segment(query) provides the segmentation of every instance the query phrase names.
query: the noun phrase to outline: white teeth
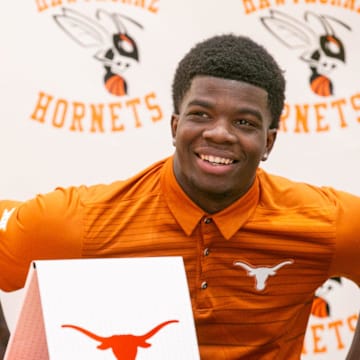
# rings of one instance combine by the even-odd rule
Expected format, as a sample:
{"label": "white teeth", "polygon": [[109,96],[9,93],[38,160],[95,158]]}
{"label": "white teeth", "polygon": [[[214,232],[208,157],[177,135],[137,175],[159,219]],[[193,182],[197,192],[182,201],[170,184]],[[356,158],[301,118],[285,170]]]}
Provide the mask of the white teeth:
{"label": "white teeth", "polygon": [[209,162],[215,164],[219,164],[228,165],[233,163],[233,160],[228,158],[222,158],[217,156],[207,155],[202,155],[201,153],[200,157],[201,159]]}

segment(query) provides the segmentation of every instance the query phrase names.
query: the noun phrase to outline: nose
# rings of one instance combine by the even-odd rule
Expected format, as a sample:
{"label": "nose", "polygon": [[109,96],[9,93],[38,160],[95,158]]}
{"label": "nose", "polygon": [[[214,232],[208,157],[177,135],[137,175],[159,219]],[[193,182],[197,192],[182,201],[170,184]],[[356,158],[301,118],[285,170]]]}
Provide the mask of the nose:
{"label": "nose", "polygon": [[233,130],[230,123],[227,119],[222,118],[217,120],[211,124],[208,128],[204,130],[202,135],[204,139],[211,141],[215,143],[233,143],[236,141],[236,137],[233,132]]}

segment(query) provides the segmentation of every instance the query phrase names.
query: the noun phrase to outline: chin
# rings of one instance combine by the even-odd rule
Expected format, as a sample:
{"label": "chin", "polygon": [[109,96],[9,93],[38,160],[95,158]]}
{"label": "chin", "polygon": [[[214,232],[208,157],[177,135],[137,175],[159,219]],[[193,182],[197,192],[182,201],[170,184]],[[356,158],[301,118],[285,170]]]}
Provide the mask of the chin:
{"label": "chin", "polygon": [[231,189],[227,189],[224,185],[220,184],[211,184],[211,185],[199,187],[199,190],[207,195],[216,196],[220,198],[224,198],[230,196],[231,192]]}

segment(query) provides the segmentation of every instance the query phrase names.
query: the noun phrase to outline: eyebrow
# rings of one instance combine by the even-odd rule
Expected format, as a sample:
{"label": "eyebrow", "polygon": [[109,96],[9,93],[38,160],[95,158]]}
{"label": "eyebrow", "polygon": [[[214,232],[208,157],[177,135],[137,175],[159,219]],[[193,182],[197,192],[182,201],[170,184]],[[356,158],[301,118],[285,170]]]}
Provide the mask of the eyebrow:
{"label": "eyebrow", "polygon": [[203,100],[198,100],[197,99],[190,101],[188,104],[188,106],[201,106],[206,108],[210,108],[212,107],[210,102]]}
{"label": "eyebrow", "polygon": [[[263,117],[260,111],[257,110],[253,108],[246,107],[246,108],[239,109],[235,112],[238,114],[249,114],[254,116],[260,120],[261,121],[263,121]],[[200,106],[206,108],[211,108],[212,106],[210,102],[208,101],[195,99],[195,100],[190,101],[188,104],[188,106]]]}

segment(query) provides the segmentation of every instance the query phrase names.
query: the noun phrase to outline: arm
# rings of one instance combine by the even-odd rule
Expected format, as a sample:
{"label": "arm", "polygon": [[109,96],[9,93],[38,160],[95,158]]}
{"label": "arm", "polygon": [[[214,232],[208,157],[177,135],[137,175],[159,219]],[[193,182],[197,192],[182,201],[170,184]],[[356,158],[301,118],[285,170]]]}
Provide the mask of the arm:
{"label": "arm", "polygon": [[[343,276],[360,285],[360,269],[359,265],[360,251],[360,224],[359,220],[360,214],[360,197],[343,192],[338,192],[337,197],[339,200],[337,223],[337,232],[336,251],[333,263],[333,268],[329,271],[334,274],[341,274]],[[355,330],[351,346],[348,353],[346,360],[356,360],[360,359],[360,321],[358,321]]]}
{"label": "arm", "polygon": [[[360,321],[358,321],[355,330],[351,346],[347,355],[346,360],[356,360],[360,359]],[[360,319],[360,314],[359,317]]]}
{"label": "arm", "polygon": [[5,201],[0,201],[0,288],[5,291],[11,291],[16,290],[24,286],[30,264],[33,260],[69,258],[81,257],[82,228],[82,209],[77,190],[73,188],[67,189],[58,189],[48,194],[35,196],[35,198],[25,202]]}
{"label": "arm", "polygon": [[2,308],[0,303],[0,358],[2,359],[4,356],[8,341],[9,337],[9,330],[6,323]]}

